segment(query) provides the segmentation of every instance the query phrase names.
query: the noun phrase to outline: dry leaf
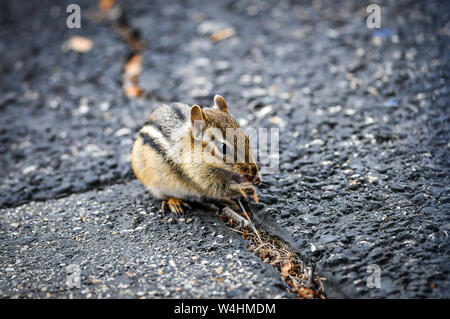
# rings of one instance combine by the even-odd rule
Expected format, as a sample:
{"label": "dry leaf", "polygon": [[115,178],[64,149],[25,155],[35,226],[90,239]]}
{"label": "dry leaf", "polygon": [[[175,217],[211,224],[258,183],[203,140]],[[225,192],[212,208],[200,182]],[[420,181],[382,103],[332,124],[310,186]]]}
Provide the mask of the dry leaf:
{"label": "dry leaf", "polygon": [[[129,97],[139,97],[142,93],[141,89],[136,85],[134,84],[129,84],[131,85],[127,85],[124,89],[125,94]],[[169,223],[173,220],[169,219]]]}
{"label": "dry leaf", "polygon": [[72,50],[78,52],[83,53],[87,52],[91,50],[93,46],[93,41],[85,37],[79,36],[73,36],[73,37],[63,44],[63,49],[66,50]]}
{"label": "dry leaf", "polygon": [[236,33],[235,29],[231,27],[232,28],[229,28],[221,30],[214,32],[211,36],[211,41],[215,43],[228,38],[234,36]]}
{"label": "dry leaf", "polygon": [[300,299],[301,298],[306,299],[310,299],[314,298],[314,291],[312,289],[304,287],[301,287],[298,291],[297,293]]}
{"label": "dry leaf", "polygon": [[123,86],[124,92],[127,96],[132,97],[138,97],[143,93],[137,84],[139,75],[142,69],[142,59],[141,55],[137,54],[129,59],[124,68],[123,79]]}
{"label": "dry leaf", "polygon": [[110,10],[113,6],[115,4],[115,0],[100,0],[98,3],[98,7],[101,12],[106,12]]}
{"label": "dry leaf", "polygon": [[282,274],[284,279],[286,279],[288,277],[290,269],[292,268],[292,265],[290,261],[287,261],[287,262],[283,264],[282,269]]}
{"label": "dry leaf", "polygon": [[125,74],[128,78],[139,75],[142,69],[142,59],[141,55],[137,54],[135,55],[129,59],[124,68]]}

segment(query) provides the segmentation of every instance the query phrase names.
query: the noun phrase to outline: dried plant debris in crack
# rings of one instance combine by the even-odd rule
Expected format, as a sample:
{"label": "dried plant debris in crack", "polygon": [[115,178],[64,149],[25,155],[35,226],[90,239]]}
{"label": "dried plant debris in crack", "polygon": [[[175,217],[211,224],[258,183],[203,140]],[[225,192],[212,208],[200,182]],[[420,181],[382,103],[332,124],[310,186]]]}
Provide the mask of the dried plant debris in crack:
{"label": "dried plant debris in crack", "polygon": [[281,275],[282,280],[289,286],[290,291],[302,299],[325,299],[324,289],[321,280],[325,279],[313,275],[311,268],[304,265],[304,263],[290,250],[289,246],[261,229],[255,229],[259,234],[255,234],[254,229],[245,217],[243,212],[242,216],[234,212],[233,214],[231,208],[225,207],[220,215],[220,219],[227,224],[230,229],[242,235],[242,238],[251,242],[247,249],[264,262],[271,264]]}
{"label": "dried plant debris in crack", "polygon": [[142,58],[140,54],[136,54],[131,57],[127,62],[124,67],[122,78],[122,84],[124,92],[128,97],[137,97],[141,96],[142,92],[138,85],[138,78],[141,71]]}
{"label": "dried plant debris in crack", "polygon": [[145,43],[141,40],[137,31],[129,27],[123,14],[123,11],[119,3],[114,0],[100,0],[98,3],[98,9],[91,12],[89,16],[92,20],[104,23],[110,23],[113,30],[116,32],[125,40],[132,51],[123,68],[122,81],[122,85],[124,93],[127,97],[133,98],[142,97],[143,93],[142,89],[138,86],[139,78],[142,68],[142,56],[140,52],[145,49]]}

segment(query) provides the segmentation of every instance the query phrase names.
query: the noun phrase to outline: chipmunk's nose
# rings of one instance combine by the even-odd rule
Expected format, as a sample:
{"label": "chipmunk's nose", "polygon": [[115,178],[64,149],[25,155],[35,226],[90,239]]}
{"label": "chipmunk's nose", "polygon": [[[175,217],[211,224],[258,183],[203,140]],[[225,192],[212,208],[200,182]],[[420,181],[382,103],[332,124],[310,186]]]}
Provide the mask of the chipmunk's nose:
{"label": "chipmunk's nose", "polygon": [[252,184],[256,186],[259,186],[262,182],[262,180],[261,173],[257,172],[259,173],[254,177],[254,180]]}

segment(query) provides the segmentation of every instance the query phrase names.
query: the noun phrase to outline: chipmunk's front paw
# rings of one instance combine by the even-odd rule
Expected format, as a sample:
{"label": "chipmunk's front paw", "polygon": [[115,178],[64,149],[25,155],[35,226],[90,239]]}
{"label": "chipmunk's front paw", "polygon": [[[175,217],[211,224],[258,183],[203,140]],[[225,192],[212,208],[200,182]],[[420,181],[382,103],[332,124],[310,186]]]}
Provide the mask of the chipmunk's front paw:
{"label": "chipmunk's front paw", "polygon": [[246,198],[249,196],[247,195],[252,195],[256,193],[256,189],[255,188],[251,183],[246,182],[244,183],[239,184],[239,190],[240,194]]}
{"label": "chipmunk's front paw", "polygon": [[164,214],[167,210],[168,206],[171,211],[171,212],[178,216],[184,213],[183,207],[188,208],[186,209],[191,209],[191,207],[186,203],[176,198],[169,198],[167,202],[165,201],[162,202],[162,206],[161,208]]}

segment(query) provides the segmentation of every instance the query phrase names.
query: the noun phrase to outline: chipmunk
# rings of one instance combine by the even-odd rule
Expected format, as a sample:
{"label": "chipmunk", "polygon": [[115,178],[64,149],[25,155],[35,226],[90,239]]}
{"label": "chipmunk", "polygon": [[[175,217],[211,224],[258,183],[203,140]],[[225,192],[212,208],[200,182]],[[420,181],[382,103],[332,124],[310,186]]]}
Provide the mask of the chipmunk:
{"label": "chipmunk", "polygon": [[241,196],[256,195],[255,186],[261,185],[262,179],[258,166],[250,150],[249,138],[229,113],[227,104],[223,97],[216,95],[214,99],[214,107],[202,108],[197,105],[190,106],[180,103],[164,104],[155,110],[141,128],[132,148],[131,164],[135,175],[154,197],[163,200],[161,208],[165,214],[167,207],[176,215],[184,213],[183,208],[190,208],[186,201],[201,202],[210,200],[237,206],[235,200]]}

